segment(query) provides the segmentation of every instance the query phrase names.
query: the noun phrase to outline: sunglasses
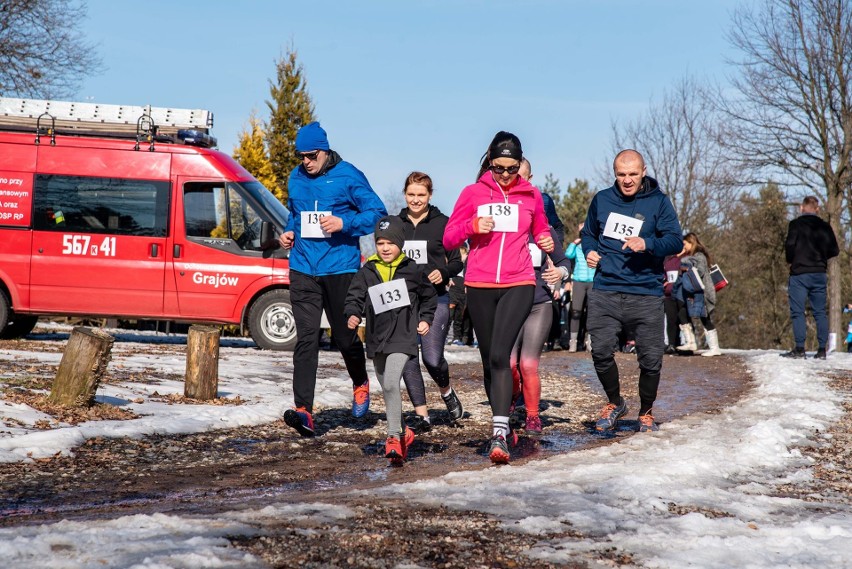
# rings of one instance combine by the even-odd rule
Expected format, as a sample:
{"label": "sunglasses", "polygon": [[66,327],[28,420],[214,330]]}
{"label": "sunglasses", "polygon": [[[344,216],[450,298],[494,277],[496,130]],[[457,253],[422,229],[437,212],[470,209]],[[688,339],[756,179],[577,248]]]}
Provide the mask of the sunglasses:
{"label": "sunglasses", "polygon": [[314,152],[297,153],[297,157],[301,160],[308,159],[309,161],[313,161],[317,160],[318,155],[320,151],[312,151]]}
{"label": "sunglasses", "polygon": [[489,168],[491,171],[501,176],[504,173],[508,173],[511,175],[518,174],[520,167],[520,165],[515,165],[507,167],[499,166],[495,165],[491,165]]}

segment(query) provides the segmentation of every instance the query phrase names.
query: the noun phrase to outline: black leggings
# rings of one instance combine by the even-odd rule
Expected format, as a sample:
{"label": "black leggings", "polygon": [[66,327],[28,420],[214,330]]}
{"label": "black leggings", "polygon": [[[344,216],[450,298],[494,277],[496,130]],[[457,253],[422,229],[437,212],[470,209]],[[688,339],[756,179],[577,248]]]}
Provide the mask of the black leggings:
{"label": "black leggings", "polygon": [[534,296],[534,285],[521,285],[504,288],[480,288],[468,287],[467,292],[468,306],[479,346],[483,367],[485,388],[494,416],[508,416],[512,397],[512,373],[510,365],[510,356],[516,339],[532,307]]}

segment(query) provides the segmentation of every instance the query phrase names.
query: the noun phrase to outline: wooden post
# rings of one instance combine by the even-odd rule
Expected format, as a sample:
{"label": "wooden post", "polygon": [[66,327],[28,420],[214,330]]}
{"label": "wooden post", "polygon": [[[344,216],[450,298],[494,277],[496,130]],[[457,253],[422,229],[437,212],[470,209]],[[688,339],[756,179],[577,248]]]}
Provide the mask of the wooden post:
{"label": "wooden post", "polygon": [[49,397],[51,403],[69,407],[89,406],[93,404],[96,392],[109,361],[114,338],[99,328],[74,327],[63,354]]}
{"label": "wooden post", "polygon": [[201,400],[210,400],[216,398],[218,391],[218,365],[220,328],[215,326],[194,325],[190,327],[187,339],[187,352],[185,386],[184,395],[189,398]]}

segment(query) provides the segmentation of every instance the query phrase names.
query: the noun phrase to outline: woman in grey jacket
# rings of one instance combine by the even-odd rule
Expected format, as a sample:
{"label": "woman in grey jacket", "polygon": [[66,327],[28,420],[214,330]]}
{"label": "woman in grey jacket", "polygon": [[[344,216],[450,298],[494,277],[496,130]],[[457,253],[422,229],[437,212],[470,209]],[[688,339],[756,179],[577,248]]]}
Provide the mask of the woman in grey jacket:
{"label": "woman in grey jacket", "polygon": [[[710,276],[710,255],[706,248],[700,241],[695,233],[690,232],[683,237],[684,250],[681,259],[682,267],[689,264],[696,269],[704,286],[703,292],[705,309],[704,314],[699,317],[704,328],[706,341],[709,349],[701,353],[705,356],[716,356],[721,355],[718,338],[718,334],[712,321],[712,316],[716,303],[716,297],[714,285]],[[679,317],[680,327],[684,335],[686,343],[676,349],[683,351],[693,351],[697,350],[696,338],[685,306],[681,308]]]}

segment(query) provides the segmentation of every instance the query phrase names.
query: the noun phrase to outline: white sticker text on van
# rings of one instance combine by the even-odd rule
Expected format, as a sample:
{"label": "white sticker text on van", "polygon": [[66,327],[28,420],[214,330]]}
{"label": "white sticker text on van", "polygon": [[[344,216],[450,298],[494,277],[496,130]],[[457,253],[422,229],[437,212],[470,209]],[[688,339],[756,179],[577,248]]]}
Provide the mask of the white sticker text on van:
{"label": "white sticker text on van", "polygon": [[195,284],[199,284],[217,288],[226,286],[235,287],[239,284],[239,277],[228,276],[227,274],[222,274],[218,273],[214,275],[208,275],[200,272],[193,273],[192,279]]}
{"label": "white sticker text on van", "polygon": [[84,235],[80,235],[64,234],[62,241],[62,255],[69,255],[100,256],[108,257],[112,257],[116,256],[116,237],[105,237],[100,244],[92,243],[92,236]]}

